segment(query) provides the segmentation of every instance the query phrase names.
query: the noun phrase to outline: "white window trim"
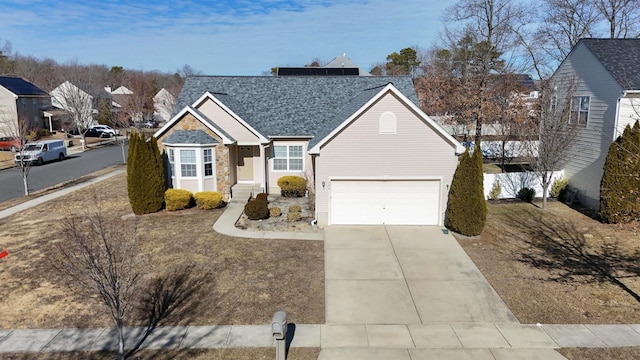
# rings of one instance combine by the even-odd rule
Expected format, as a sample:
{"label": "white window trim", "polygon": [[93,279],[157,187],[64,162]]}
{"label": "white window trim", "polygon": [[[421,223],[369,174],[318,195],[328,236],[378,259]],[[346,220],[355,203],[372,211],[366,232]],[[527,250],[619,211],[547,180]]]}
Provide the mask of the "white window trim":
{"label": "white window trim", "polygon": [[[275,143],[271,146],[273,146],[273,156],[271,160],[271,171],[279,173],[293,173],[291,172],[301,173],[305,171],[306,167],[305,152],[306,154],[305,145],[301,143],[293,143],[289,144],[285,143]],[[290,169],[290,159],[297,159],[296,157],[292,158],[289,157],[289,147],[296,146],[301,147],[301,151],[302,169],[298,170],[294,170]],[[285,159],[282,157],[275,157],[275,148],[280,146],[286,147],[287,170],[275,169],[275,159]]]}
{"label": "white window trim", "polygon": [[[209,147],[207,148],[202,148],[202,170],[203,178],[210,179],[210,178],[214,178],[216,176],[215,161],[215,152],[213,147]],[[212,174],[210,175],[206,175],[205,172],[205,166],[208,162],[205,161],[205,151],[208,151],[207,150],[211,151],[211,158]]]}
{"label": "white window trim", "polygon": [[[570,107],[569,124],[583,127],[587,127],[589,123],[589,117],[591,110],[591,97],[582,95],[574,95],[571,99]],[[579,123],[580,114],[585,112],[584,110],[581,110],[583,98],[587,98],[589,103],[588,107],[586,111],[586,122],[583,124]],[[573,115],[574,111],[574,98],[580,98],[577,111],[577,115],[575,123],[572,122]]]}
{"label": "white window trim", "polygon": [[[199,161],[198,157],[198,153],[197,149],[193,148],[183,148],[179,150],[179,157],[180,171],[179,173],[181,178],[187,178],[189,179],[198,178],[199,171],[198,166]],[[188,152],[186,151],[193,152],[194,156],[193,158],[193,162],[183,163],[183,155],[182,157],[183,152]],[[194,170],[195,170],[193,175],[184,175],[184,173],[182,167],[184,165],[194,165]]]}
{"label": "white window trim", "polygon": [[[166,145],[169,159],[169,165],[172,166],[172,171],[171,176],[174,184],[179,184],[183,180],[195,180],[201,183],[205,179],[215,179],[217,175],[216,166],[216,157],[215,146],[207,145],[194,145],[190,146],[184,145]],[[180,154],[180,150],[191,150],[195,151],[196,176],[182,176],[182,160]],[[210,149],[211,151],[212,175],[204,175],[204,149]],[[171,162],[171,153],[173,153],[173,162]]]}

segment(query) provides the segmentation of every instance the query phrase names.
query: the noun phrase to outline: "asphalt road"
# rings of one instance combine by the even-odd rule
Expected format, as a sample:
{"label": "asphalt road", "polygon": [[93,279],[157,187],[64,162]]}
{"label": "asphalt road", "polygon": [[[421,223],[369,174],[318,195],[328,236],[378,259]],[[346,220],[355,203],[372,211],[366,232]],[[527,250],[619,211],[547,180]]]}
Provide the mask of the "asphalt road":
{"label": "asphalt road", "polygon": [[[122,149],[120,145],[116,143],[89,150],[81,153],[71,154],[64,160],[47,163],[41,166],[32,165],[28,178],[29,191],[31,192],[39,190],[86,175],[105,168],[123,163],[122,153]],[[24,189],[20,172],[17,168],[11,168],[0,171],[0,202],[6,201],[24,195]]]}

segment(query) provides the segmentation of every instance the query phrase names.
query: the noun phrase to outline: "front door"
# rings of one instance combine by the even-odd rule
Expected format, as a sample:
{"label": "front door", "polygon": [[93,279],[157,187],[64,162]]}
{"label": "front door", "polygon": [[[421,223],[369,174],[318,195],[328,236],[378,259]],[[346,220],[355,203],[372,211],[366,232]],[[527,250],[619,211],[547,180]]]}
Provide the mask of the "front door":
{"label": "front door", "polygon": [[238,181],[254,181],[254,165],[253,150],[253,146],[238,146],[238,162],[237,166],[238,172]]}

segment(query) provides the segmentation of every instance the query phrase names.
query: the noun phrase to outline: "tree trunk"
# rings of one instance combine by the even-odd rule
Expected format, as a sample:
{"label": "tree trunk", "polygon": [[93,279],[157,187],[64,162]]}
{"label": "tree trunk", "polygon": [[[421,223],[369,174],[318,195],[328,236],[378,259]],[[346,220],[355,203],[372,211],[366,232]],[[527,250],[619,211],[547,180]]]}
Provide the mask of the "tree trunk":
{"label": "tree trunk", "polygon": [[29,194],[28,183],[27,178],[23,173],[22,179],[23,177],[24,194],[26,196],[30,195]]}
{"label": "tree trunk", "polygon": [[118,359],[120,360],[125,360],[124,339],[123,324],[121,320],[117,320],[116,323],[117,332],[118,338]]}

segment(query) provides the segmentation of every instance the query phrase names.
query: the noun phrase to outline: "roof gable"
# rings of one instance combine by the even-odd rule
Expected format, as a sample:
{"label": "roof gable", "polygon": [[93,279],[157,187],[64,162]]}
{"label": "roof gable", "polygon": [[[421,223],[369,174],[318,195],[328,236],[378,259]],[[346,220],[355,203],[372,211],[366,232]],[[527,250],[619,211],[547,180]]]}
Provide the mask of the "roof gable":
{"label": "roof gable", "polygon": [[602,65],[622,88],[626,90],[640,90],[640,39],[600,39],[586,38],[579,41],[575,47],[583,45],[595,56]]}
{"label": "roof gable", "polygon": [[15,77],[10,77],[0,76],[0,86],[4,87],[15,95],[20,96],[49,96],[49,94],[32,83],[21,78]]}
{"label": "roof gable", "polygon": [[222,139],[224,144],[232,144],[236,141],[227,133],[223,130],[216,126],[214,122],[199,111],[189,106],[187,106],[181,110],[178,114],[174,115],[165,125],[154,133],[154,137],[159,138],[166,132],[179,122],[185,115],[190,114],[212,131]]}
{"label": "roof gable", "polygon": [[263,76],[259,77],[237,76],[196,76],[187,78],[176,104],[176,110],[193,104],[205,94],[209,93],[225,105],[236,115],[259,133],[268,137],[313,137],[329,123],[333,121],[337,114],[366,90],[391,83],[413,103],[417,105],[417,98],[411,77],[405,76],[372,76],[350,77],[335,76],[273,77]]}
{"label": "roof gable", "polygon": [[454,138],[428,116],[414,103],[402,93],[391,83],[383,87],[368,89],[351,103],[343,108],[339,114],[335,117],[334,121],[327,126],[318,136],[311,140],[309,146],[310,148],[309,152],[313,154],[318,154],[322,146],[329,141],[343,129],[351,123],[369,108],[374,103],[387,94],[392,93],[399,98],[401,102],[415,113],[425,122],[429,124],[434,131],[438,133],[454,148],[456,153],[461,153],[465,150],[461,143]]}

